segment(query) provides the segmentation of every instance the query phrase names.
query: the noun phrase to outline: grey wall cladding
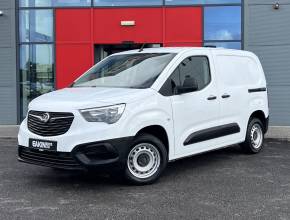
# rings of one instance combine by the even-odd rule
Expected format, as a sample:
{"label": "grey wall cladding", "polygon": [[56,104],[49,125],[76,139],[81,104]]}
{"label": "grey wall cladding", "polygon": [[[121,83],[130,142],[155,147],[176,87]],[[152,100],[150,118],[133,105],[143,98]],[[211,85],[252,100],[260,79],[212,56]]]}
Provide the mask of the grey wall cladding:
{"label": "grey wall cladding", "polygon": [[254,4],[259,4],[257,5],[265,4],[263,5],[269,4],[267,5],[271,4],[271,5],[276,3],[277,2],[280,4],[289,4],[290,2],[289,0],[245,0],[245,2],[249,2],[248,3],[253,5]]}
{"label": "grey wall cladding", "polygon": [[[252,51],[258,55],[262,63],[266,75],[268,86],[269,103],[270,111],[270,125],[275,126],[290,126],[290,36],[290,0],[282,0],[278,1],[268,0],[245,0],[244,30],[245,48],[247,50]],[[279,10],[273,10],[273,4],[279,1],[280,5]]]}
{"label": "grey wall cladding", "polygon": [[0,3],[0,8],[3,9],[9,9],[14,8],[14,4],[15,5],[13,0],[1,0]]}
{"label": "grey wall cladding", "polygon": [[[259,57],[261,62],[262,62],[265,73],[267,80],[268,85],[273,86],[290,86],[290,44],[288,45],[282,45],[260,46],[250,46],[249,48],[256,53]],[[289,98],[289,102],[290,104],[290,100]]]}
{"label": "grey wall cladding", "polygon": [[280,10],[274,10],[272,5],[251,5],[249,8],[249,15],[248,19],[250,23],[248,27],[248,45],[262,45],[285,44],[289,43],[290,29],[290,5],[281,5]]}
{"label": "grey wall cladding", "polygon": [[13,124],[17,124],[17,107],[16,68],[16,57],[15,20],[15,2],[11,0],[0,0],[0,10],[3,11],[4,15],[0,17],[0,80],[0,125]]}
{"label": "grey wall cladding", "polygon": [[268,91],[270,110],[270,117],[271,125],[278,126],[290,126],[289,117],[290,119],[290,103],[289,105],[290,99],[289,100],[290,94],[290,86],[268,86]]}

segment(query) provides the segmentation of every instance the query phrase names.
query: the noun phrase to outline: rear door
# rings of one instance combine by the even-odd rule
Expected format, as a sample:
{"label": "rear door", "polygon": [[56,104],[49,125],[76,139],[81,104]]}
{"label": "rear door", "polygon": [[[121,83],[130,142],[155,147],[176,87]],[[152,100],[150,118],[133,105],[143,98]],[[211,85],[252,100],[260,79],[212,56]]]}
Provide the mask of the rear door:
{"label": "rear door", "polygon": [[179,64],[173,73],[170,80],[172,87],[183,84],[185,78],[190,77],[194,78],[198,84],[198,91],[188,93],[184,94],[172,95],[171,100],[173,112],[175,139],[175,152],[177,158],[204,151],[215,147],[214,137],[211,134],[211,129],[220,125],[220,102],[217,96],[218,93],[214,71],[211,71],[212,67],[211,60],[211,55],[205,52],[197,55],[193,54],[188,54],[181,59],[180,58]]}

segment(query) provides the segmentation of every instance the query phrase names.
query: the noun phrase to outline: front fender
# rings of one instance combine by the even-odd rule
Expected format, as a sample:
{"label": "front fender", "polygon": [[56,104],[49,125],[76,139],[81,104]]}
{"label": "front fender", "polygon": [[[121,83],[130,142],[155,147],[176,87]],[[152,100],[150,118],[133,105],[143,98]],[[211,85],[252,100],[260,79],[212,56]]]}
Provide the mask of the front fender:
{"label": "front fender", "polygon": [[164,99],[158,100],[157,101],[158,97],[153,98],[151,97],[150,101],[144,99],[143,102],[138,104],[134,104],[134,106],[128,106],[128,109],[130,109],[129,115],[130,115],[126,121],[124,129],[126,129],[128,133],[132,136],[136,136],[137,133],[144,128],[151,126],[161,126],[166,131],[168,139],[169,147],[169,160],[174,154],[174,135],[173,126],[172,113],[171,104],[170,100]]}
{"label": "front fender", "polygon": [[140,112],[128,120],[128,128],[130,132],[130,133],[135,135],[142,129],[146,127],[154,125],[158,125],[162,127],[167,131],[171,129],[172,129],[172,123],[171,116],[159,110],[156,109],[154,110]]}

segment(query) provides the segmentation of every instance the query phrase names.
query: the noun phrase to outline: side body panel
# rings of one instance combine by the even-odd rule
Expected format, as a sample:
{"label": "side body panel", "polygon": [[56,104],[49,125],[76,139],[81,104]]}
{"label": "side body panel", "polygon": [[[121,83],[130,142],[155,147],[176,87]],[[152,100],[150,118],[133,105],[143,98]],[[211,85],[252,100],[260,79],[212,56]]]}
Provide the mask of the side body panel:
{"label": "side body panel", "polygon": [[213,53],[214,58],[219,90],[218,96],[221,101],[221,124],[237,123],[240,128],[240,132],[235,134],[229,135],[224,137],[224,143],[228,145],[243,142],[245,139],[248,121],[252,113],[258,110],[262,110],[267,118],[268,114],[268,107],[267,94],[265,91],[255,92],[250,92],[248,91],[266,88],[266,83],[262,68],[256,56],[247,52],[238,52],[214,50]]}
{"label": "side body panel", "polygon": [[[264,112],[265,117],[269,116],[267,93],[266,91],[256,92],[248,92],[252,89],[266,88],[266,82],[263,70],[258,58],[252,53],[242,51],[220,50],[211,50],[210,61],[211,74],[215,84],[216,89],[208,90],[212,92],[216,91],[217,99],[220,104],[214,104],[202,103],[205,96],[201,93],[197,96],[192,96],[189,98],[190,94],[179,95],[170,97],[172,104],[174,125],[175,147],[175,154],[173,159],[176,159],[216,149],[243,142],[245,137],[248,121],[252,113],[259,110]],[[171,66],[167,67],[165,72],[157,81],[153,88],[158,90],[179,64],[190,52],[188,51],[178,55]],[[236,62],[230,62],[230,57],[245,58],[242,63]],[[231,64],[228,72],[225,75],[224,67],[227,63]],[[196,55],[204,55],[203,50],[196,50]],[[231,70],[235,74],[234,77],[227,78],[227,74],[231,74]],[[192,144],[183,144],[192,137]],[[217,56],[224,56],[225,60],[218,59]],[[196,101],[200,105],[193,105]],[[195,107],[190,109],[190,105]],[[203,92],[207,92],[206,88]]]}
{"label": "side body panel", "polygon": [[[214,132],[227,129],[222,126],[220,119],[220,112],[219,99],[208,100],[209,97],[217,95],[217,81],[214,67],[213,65],[211,53],[207,50],[196,49],[198,50],[189,50],[182,53],[177,56],[172,65],[167,68],[165,72],[156,83],[153,87],[158,90],[181,62],[186,58],[193,56],[206,56],[209,60],[211,72],[211,82],[202,90],[190,93],[165,97],[166,99],[170,99],[172,106],[172,112],[174,124],[175,148],[175,154],[173,159],[176,159],[215,149],[223,146],[223,139],[220,137],[221,133],[217,133],[210,138],[201,139],[211,133],[208,129],[215,128]],[[197,138],[198,136],[199,140],[196,142]]]}

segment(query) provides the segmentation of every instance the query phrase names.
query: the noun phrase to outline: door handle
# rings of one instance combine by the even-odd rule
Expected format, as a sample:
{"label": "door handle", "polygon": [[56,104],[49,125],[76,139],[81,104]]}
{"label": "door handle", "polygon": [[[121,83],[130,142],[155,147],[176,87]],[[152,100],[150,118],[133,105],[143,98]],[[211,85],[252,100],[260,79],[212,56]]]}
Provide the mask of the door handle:
{"label": "door handle", "polygon": [[210,96],[206,99],[209,100],[213,100],[217,99],[217,97],[213,95]]}
{"label": "door handle", "polygon": [[231,96],[228,94],[224,94],[223,93],[222,98],[229,98]]}

